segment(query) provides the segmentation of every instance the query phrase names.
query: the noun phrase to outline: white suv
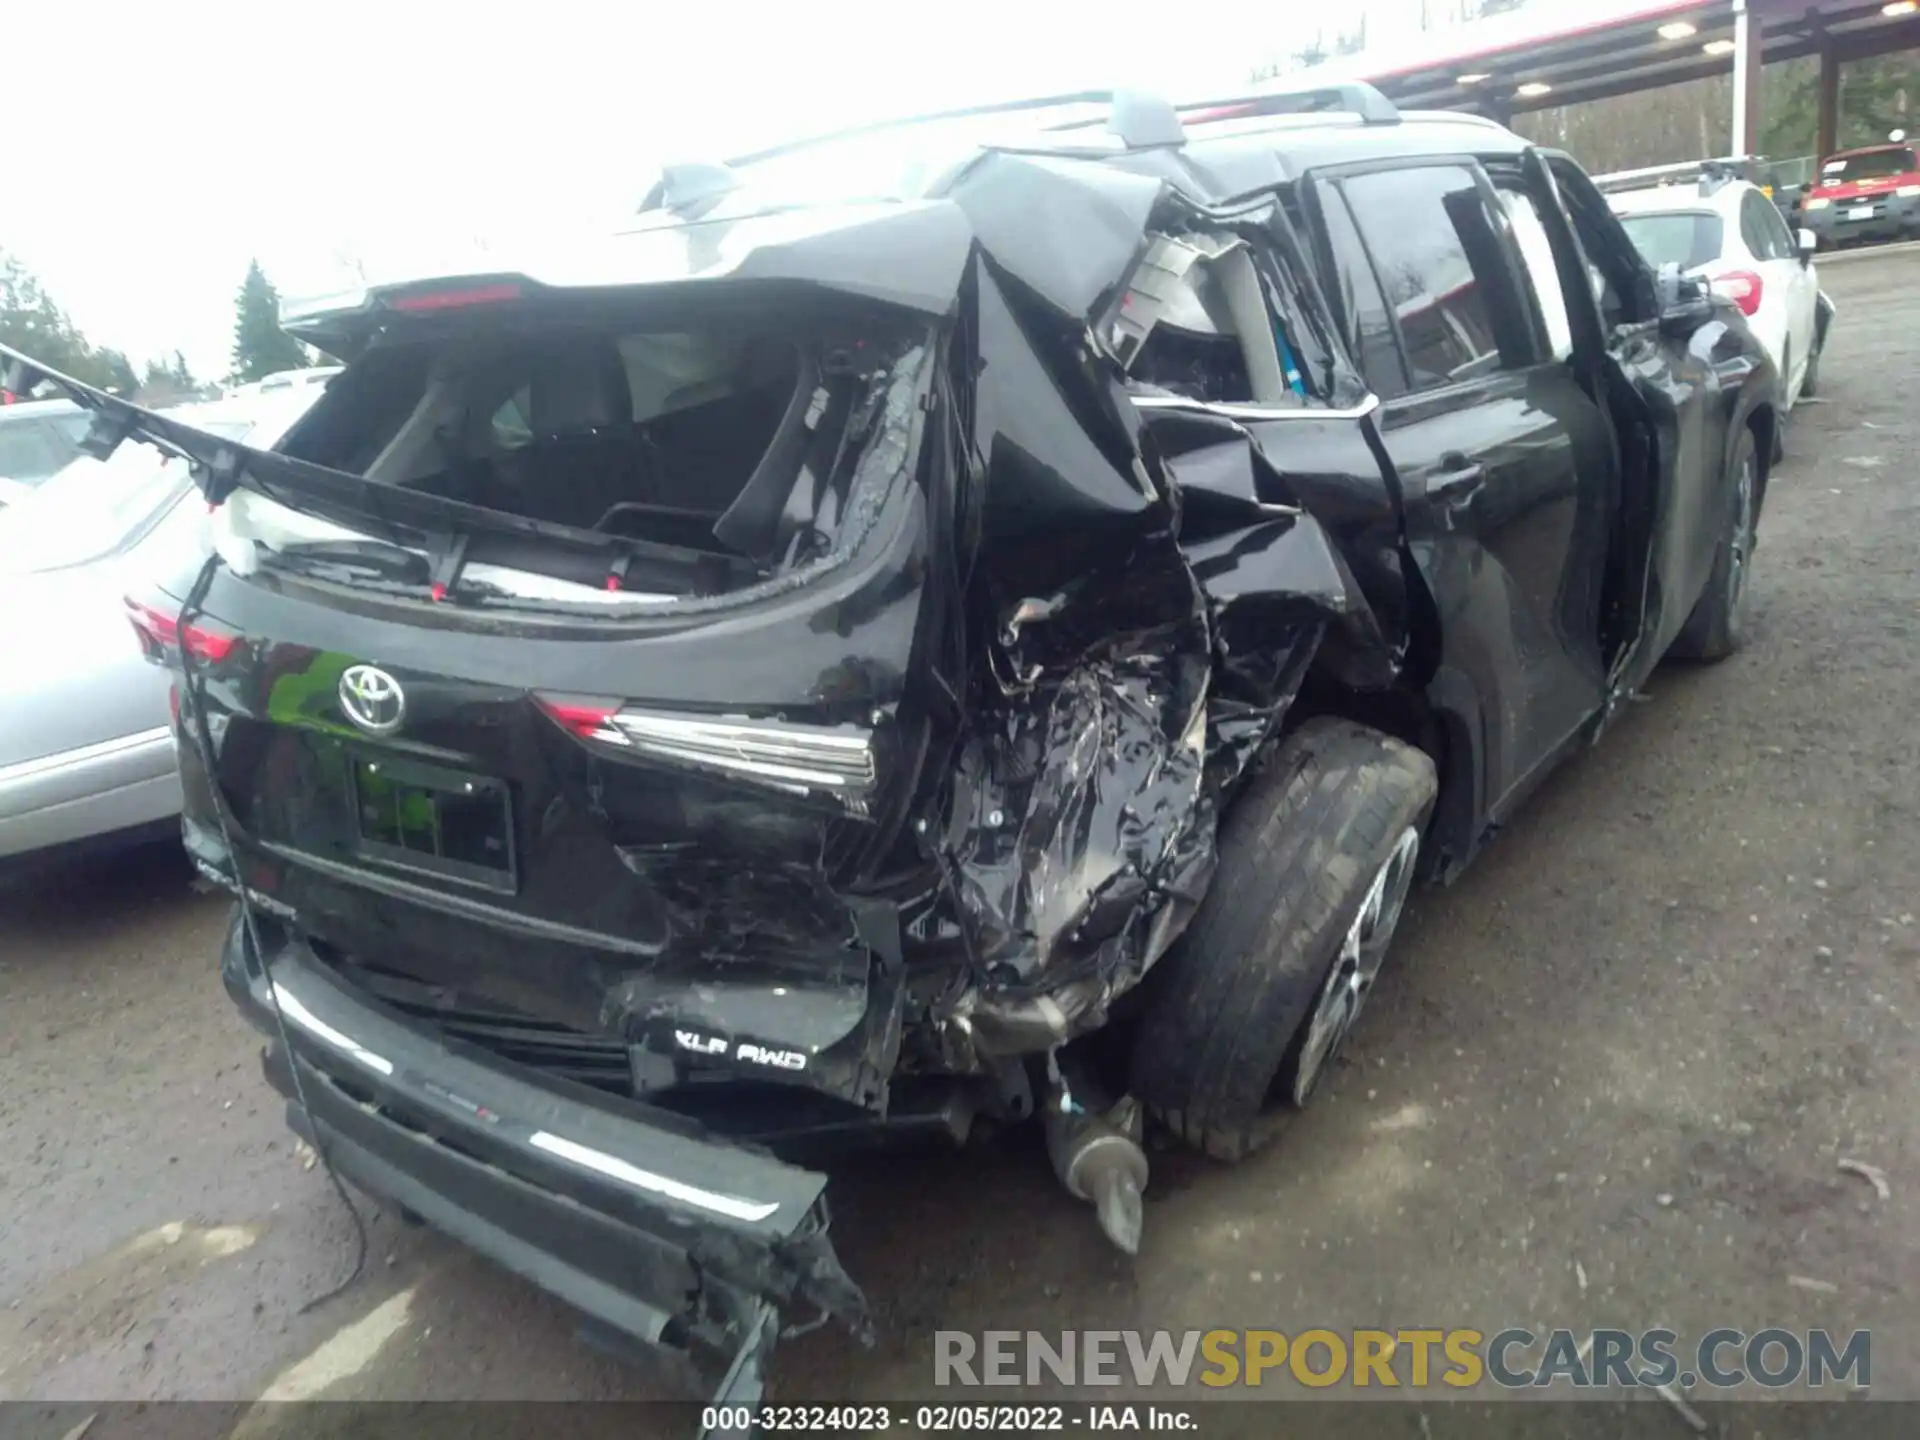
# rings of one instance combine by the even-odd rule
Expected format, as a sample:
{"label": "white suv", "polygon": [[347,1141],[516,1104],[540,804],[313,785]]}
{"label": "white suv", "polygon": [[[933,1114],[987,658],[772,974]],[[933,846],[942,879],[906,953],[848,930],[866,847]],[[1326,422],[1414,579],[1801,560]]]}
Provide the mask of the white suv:
{"label": "white suv", "polygon": [[1637,247],[1655,269],[1672,262],[1685,273],[1699,275],[1738,306],[1779,370],[1785,408],[1816,389],[1819,360],[1834,307],[1820,291],[1812,258],[1816,243],[1810,230],[1793,235],[1776,206],[1760,188],[1738,174],[1735,162],[1705,162],[1601,177],[1598,182]]}

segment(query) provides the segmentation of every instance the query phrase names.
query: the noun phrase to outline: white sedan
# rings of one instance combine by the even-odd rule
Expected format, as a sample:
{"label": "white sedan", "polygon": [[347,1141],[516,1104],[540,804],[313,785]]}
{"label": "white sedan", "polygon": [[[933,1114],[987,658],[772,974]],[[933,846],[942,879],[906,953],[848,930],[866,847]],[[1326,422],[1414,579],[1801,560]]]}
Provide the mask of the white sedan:
{"label": "white sedan", "polygon": [[[206,544],[206,516],[181,460],[164,461],[144,446],[122,445],[108,462],[80,457],[0,514],[0,601],[16,621],[0,631],[0,667],[10,677],[6,706],[0,716],[0,873],[31,856],[37,863],[85,846],[176,832],[180,800],[165,672],[146,663],[124,599],[131,580],[165,569],[183,548]],[[215,434],[267,448],[318,397],[318,386],[182,409],[178,415]],[[170,627],[172,616],[150,616],[148,624]]]}
{"label": "white sedan", "polygon": [[[1816,243],[1811,231],[1792,232],[1768,195],[1747,180],[1709,166],[1693,178],[1674,178],[1642,188],[1616,189],[1623,177],[1601,177],[1610,203],[1637,247],[1656,269],[1671,262],[1687,274],[1699,276],[1738,306],[1778,369],[1788,410],[1800,396],[1816,393],[1818,365],[1835,307],[1820,291],[1813,256]],[[1660,175],[1666,172],[1633,172],[1632,180]]]}

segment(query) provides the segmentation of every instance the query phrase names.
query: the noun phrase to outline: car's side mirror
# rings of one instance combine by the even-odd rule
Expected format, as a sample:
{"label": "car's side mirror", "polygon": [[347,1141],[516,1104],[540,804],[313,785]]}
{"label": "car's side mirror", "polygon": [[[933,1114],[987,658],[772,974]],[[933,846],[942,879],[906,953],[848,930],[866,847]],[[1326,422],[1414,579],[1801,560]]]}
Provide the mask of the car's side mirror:
{"label": "car's side mirror", "polygon": [[1802,227],[1796,234],[1797,252],[1803,266],[1809,264],[1818,247],[1818,238],[1814,231]]}

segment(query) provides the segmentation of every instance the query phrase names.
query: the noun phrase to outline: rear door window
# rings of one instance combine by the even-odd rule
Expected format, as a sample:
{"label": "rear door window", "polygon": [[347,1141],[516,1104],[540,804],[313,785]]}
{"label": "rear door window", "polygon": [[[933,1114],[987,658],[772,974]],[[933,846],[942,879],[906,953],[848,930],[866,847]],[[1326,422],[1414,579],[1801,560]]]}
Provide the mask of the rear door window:
{"label": "rear door window", "polygon": [[1426,390],[1539,361],[1538,330],[1527,313],[1528,297],[1513,245],[1493,207],[1490,190],[1476,168],[1448,163],[1353,174],[1340,182],[1392,318],[1410,390]]}
{"label": "rear door window", "polygon": [[1386,398],[1408,390],[1393,320],[1340,186],[1329,184],[1318,187],[1318,195],[1331,254],[1324,270],[1331,278],[1330,290],[1339,309],[1347,346],[1372,391]]}
{"label": "rear door window", "polygon": [[1742,237],[1753,256],[1760,260],[1792,259],[1783,227],[1779,224],[1776,208],[1757,191],[1748,191],[1742,196],[1741,211]]}
{"label": "rear door window", "polygon": [[1777,206],[1763,196],[1756,194],[1753,198],[1760,202],[1760,223],[1776,259],[1798,260],[1798,250],[1794,238]]}

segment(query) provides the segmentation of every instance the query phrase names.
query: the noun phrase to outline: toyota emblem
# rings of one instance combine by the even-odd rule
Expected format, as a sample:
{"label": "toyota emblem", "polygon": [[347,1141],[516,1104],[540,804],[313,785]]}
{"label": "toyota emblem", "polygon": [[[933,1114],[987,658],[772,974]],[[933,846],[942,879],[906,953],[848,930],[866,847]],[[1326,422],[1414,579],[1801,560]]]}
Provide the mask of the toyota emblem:
{"label": "toyota emblem", "polygon": [[365,731],[374,734],[388,734],[398,730],[405,716],[405,695],[399,683],[389,674],[376,666],[362,664],[349,667],[341,675],[337,689],[340,704],[348,718]]}

